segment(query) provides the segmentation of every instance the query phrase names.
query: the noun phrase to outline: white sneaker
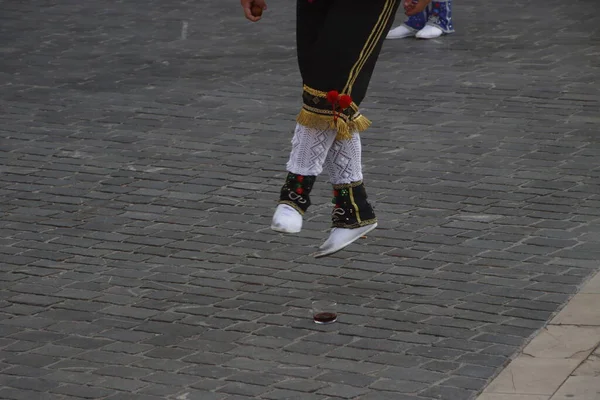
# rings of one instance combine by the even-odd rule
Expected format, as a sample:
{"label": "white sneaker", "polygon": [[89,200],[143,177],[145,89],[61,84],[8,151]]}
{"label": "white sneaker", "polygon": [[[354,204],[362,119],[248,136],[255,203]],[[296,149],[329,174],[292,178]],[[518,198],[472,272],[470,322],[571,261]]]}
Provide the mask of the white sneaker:
{"label": "white sneaker", "polygon": [[377,227],[377,223],[372,224],[357,228],[352,229],[344,228],[333,228],[327,240],[319,247],[320,251],[313,254],[315,258],[323,257],[334,253],[344,248]]}
{"label": "white sneaker", "polygon": [[430,25],[426,25],[426,26],[415,34],[416,38],[423,39],[430,39],[440,37],[443,33],[443,32],[440,28]]}
{"label": "white sneaker", "polygon": [[279,204],[273,216],[272,222],[271,229],[278,232],[287,233],[297,233],[301,231],[303,220],[302,215],[296,210],[292,207],[286,204]]}
{"label": "white sneaker", "polygon": [[389,31],[388,36],[387,34],[386,39],[397,39],[416,36],[415,35],[416,31],[404,25],[401,25]]}

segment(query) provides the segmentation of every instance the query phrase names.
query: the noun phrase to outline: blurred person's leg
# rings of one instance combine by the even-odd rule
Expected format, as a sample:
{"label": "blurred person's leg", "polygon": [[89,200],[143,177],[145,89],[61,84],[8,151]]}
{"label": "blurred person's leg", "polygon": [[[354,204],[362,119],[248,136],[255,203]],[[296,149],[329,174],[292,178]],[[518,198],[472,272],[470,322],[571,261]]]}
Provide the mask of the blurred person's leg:
{"label": "blurred person's leg", "polygon": [[417,32],[415,36],[422,39],[430,39],[438,37],[444,34],[449,34],[454,32],[452,16],[452,0],[440,0],[438,1],[433,1],[428,7],[428,19],[424,28]]}

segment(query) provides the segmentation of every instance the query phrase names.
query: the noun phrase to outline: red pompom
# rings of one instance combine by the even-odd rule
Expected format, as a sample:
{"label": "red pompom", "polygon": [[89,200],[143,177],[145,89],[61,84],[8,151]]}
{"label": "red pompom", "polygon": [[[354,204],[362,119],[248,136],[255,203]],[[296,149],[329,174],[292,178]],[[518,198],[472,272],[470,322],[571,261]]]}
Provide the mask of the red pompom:
{"label": "red pompom", "polygon": [[302,195],[302,194],[304,190],[301,186],[300,188],[298,188],[297,187],[296,192],[298,195]]}
{"label": "red pompom", "polygon": [[332,104],[333,104],[337,103],[339,96],[339,92],[335,90],[334,90],[327,92],[327,101]]}
{"label": "red pompom", "polygon": [[304,176],[300,175],[299,174],[296,178],[297,182],[302,183],[304,179]]}
{"label": "red pompom", "polygon": [[340,193],[336,190],[334,190],[333,193],[333,195],[337,197],[339,194]]}
{"label": "red pompom", "polygon": [[343,110],[347,108],[352,104],[352,100],[351,96],[345,94],[340,96],[339,101],[340,108]]}

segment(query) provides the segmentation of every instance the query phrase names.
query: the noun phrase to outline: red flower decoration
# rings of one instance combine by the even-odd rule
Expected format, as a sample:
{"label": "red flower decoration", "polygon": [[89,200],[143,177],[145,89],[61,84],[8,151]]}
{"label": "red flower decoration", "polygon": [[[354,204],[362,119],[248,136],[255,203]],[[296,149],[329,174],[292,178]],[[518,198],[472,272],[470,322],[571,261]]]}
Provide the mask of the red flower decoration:
{"label": "red flower decoration", "polygon": [[336,106],[339,106],[340,109],[343,110],[347,109],[352,103],[352,98],[348,95],[342,95],[340,96],[338,90],[332,90],[326,93],[326,97],[328,102],[332,105],[332,108],[334,119],[336,122],[339,116],[339,112],[336,110]]}
{"label": "red flower decoration", "polygon": [[344,94],[345,95],[341,95],[339,99],[339,104],[341,109],[344,110],[349,107],[352,103],[352,99],[351,96]]}
{"label": "red flower decoration", "polygon": [[304,191],[302,187],[296,189],[296,193],[299,195],[302,195],[303,191]]}
{"label": "red flower decoration", "polygon": [[304,177],[305,176],[300,175],[298,175],[296,179],[297,181],[301,183],[302,181],[303,183]]}
{"label": "red flower decoration", "polygon": [[337,197],[339,194],[340,193],[336,190],[334,190],[333,193],[333,195]]}
{"label": "red flower decoration", "polygon": [[338,102],[339,96],[339,92],[335,90],[332,90],[327,93],[327,101],[332,104],[336,104]]}

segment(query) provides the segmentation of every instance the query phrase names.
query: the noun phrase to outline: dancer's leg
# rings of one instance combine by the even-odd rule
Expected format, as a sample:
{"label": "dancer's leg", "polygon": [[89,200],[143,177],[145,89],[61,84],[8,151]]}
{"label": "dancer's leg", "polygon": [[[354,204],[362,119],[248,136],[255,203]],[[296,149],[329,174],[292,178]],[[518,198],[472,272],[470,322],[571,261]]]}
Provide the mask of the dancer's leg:
{"label": "dancer's leg", "polygon": [[[350,140],[343,146],[355,144],[357,137],[360,151],[360,139],[356,134],[369,126],[370,122],[358,112],[358,106],[364,98],[385,36],[391,25],[400,0],[318,0],[314,1],[298,0],[297,6],[298,60],[304,85],[303,106],[297,120],[301,128],[312,128],[319,132],[335,132],[337,140]],[[322,169],[323,152],[313,158],[298,156],[314,141],[318,142],[327,155],[333,142],[327,134],[327,141],[323,137],[299,134],[302,140],[296,140],[288,165],[289,174],[280,196],[280,204],[274,218],[273,229],[285,232],[298,232],[301,226],[301,215],[310,204],[308,195],[316,177]],[[374,216],[367,211],[366,193],[361,181],[351,180],[340,189],[338,202],[352,209],[354,223],[340,219],[341,226],[335,229],[356,231],[369,223],[371,229],[376,225]],[[327,94],[332,91],[353,97],[349,107],[342,107],[341,102],[333,101]]]}
{"label": "dancer's leg", "polygon": [[[365,96],[384,39],[389,29],[398,6],[398,0],[316,0],[312,2],[305,0],[298,0],[298,14],[299,34],[303,31],[303,39],[298,41],[298,57],[304,85],[303,100],[304,104],[298,119],[301,124],[317,128],[329,128],[338,130],[338,139],[349,138],[355,132],[365,130],[371,122],[359,113],[358,108]],[[342,109],[327,100],[327,93],[334,90],[342,94],[351,96],[353,101],[349,107]],[[319,21],[320,29],[316,30],[313,22],[306,22],[319,10],[325,10],[324,15]],[[339,115],[334,119],[334,108]]]}
{"label": "dancer's leg", "polygon": [[315,256],[320,257],[334,253],[342,249],[376,227],[377,221],[372,207],[369,203],[363,181],[361,149],[361,142],[359,134],[355,133],[350,140],[336,140],[329,150],[325,163],[325,167],[328,173],[333,187],[333,200],[334,206],[332,214],[332,230],[328,238]]}
{"label": "dancer's leg", "polygon": [[297,124],[292,141],[292,148],[287,166],[288,175],[280,193],[279,205],[274,214],[271,228],[276,231],[287,233],[296,233],[300,231],[302,226],[302,216],[311,203],[309,195],[317,176],[322,172],[325,159],[337,133],[333,130],[320,130]]}
{"label": "dancer's leg", "polygon": [[[302,225],[302,216],[311,203],[309,195],[317,176],[321,173],[326,155],[336,135],[336,131],[326,128],[305,125],[299,122],[296,127],[292,141],[292,148],[287,165],[288,173],[284,184],[281,189],[279,202],[272,221],[271,228],[276,231],[286,233],[295,233],[300,232]],[[303,77],[309,73],[313,60],[312,50],[319,38],[327,17],[332,0],[321,0],[307,8],[308,1],[299,0],[297,4],[297,53],[300,72]]]}

